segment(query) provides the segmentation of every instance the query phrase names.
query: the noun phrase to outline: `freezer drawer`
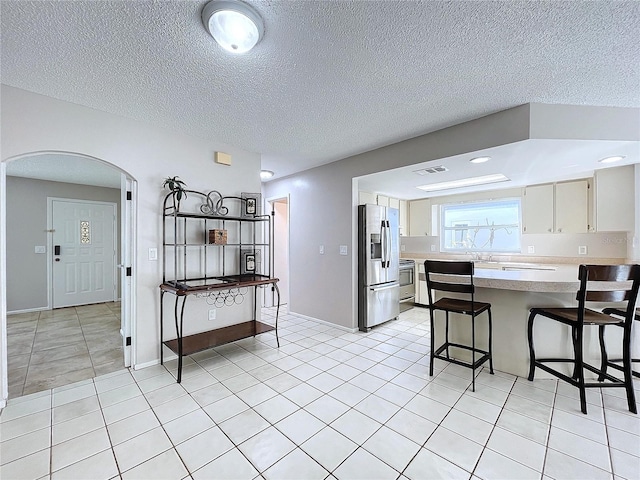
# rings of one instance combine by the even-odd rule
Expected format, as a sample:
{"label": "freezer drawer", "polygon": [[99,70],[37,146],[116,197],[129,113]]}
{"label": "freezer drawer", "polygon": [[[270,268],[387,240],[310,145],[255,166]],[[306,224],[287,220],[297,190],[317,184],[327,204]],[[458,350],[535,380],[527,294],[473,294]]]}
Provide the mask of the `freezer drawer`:
{"label": "freezer drawer", "polygon": [[392,319],[397,318],[399,314],[399,282],[383,284],[365,287],[364,296],[365,304],[363,310],[364,315],[360,315],[359,322],[359,329],[363,331]]}

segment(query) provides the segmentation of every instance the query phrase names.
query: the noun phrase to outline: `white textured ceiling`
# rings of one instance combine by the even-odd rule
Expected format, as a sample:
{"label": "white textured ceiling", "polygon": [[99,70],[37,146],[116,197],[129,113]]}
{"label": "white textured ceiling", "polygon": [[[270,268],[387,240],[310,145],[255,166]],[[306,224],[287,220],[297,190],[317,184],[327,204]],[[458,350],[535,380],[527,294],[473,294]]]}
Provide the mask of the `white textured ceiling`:
{"label": "white textured ceiling", "polygon": [[253,51],[243,56],[231,56],[218,47],[203,27],[199,16],[206,1],[1,1],[2,80],[5,84],[202,137],[211,138],[262,154],[263,167],[275,171],[278,177],[528,102],[640,107],[640,2],[524,1],[487,2],[481,1],[250,1],[265,19],[265,36]]}

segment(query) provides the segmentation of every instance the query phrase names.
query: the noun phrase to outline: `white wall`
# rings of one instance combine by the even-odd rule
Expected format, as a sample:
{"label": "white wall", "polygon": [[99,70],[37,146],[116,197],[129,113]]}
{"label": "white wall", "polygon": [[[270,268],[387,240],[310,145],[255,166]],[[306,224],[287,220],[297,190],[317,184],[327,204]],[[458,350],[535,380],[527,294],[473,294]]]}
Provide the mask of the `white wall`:
{"label": "white wall", "polygon": [[[202,139],[156,127],[143,123],[3,85],[1,91],[1,161],[5,162],[17,156],[40,151],[60,151],[84,154],[106,161],[128,172],[137,182],[137,259],[134,265],[137,273],[135,324],[136,328],[133,340],[136,344],[137,357],[133,359],[134,365],[149,363],[159,358],[158,289],[162,276],[161,261],[149,261],[147,253],[150,247],[161,247],[161,201],[165,193],[160,189],[164,177],[178,175],[185,181],[190,189],[207,191],[214,189],[228,195],[238,195],[242,192],[260,192],[260,155],[238,149],[211,139]],[[215,164],[213,158],[215,150],[232,154],[233,163],[231,167]],[[188,325],[190,330],[204,330],[216,325],[207,322],[202,314]],[[236,309],[218,316],[219,321],[228,323],[233,320],[230,316],[239,315]],[[194,310],[187,305],[187,316]],[[7,321],[2,318],[3,329]]]}

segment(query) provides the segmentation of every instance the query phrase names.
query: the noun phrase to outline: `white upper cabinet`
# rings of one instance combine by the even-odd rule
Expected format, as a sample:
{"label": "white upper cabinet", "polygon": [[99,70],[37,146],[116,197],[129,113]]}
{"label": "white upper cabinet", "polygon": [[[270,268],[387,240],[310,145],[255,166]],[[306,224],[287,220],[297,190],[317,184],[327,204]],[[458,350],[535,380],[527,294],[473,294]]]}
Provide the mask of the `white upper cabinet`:
{"label": "white upper cabinet", "polygon": [[388,200],[388,206],[391,208],[400,209],[400,200],[396,198],[389,197]]}
{"label": "white upper cabinet", "polygon": [[589,180],[577,180],[553,184],[546,184],[525,187],[523,195],[523,233],[529,234],[552,233],[585,233],[589,231]]}
{"label": "white upper cabinet", "polygon": [[638,215],[635,211],[634,198],[636,189],[633,165],[598,170],[595,175],[596,219],[598,231],[606,232],[617,231],[633,231],[635,227],[634,213]]}
{"label": "white upper cabinet", "polygon": [[399,200],[399,223],[400,235],[408,235],[407,210],[407,200]]}
{"label": "white upper cabinet", "polygon": [[589,211],[588,204],[588,190],[589,186],[587,180],[570,181],[555,184],[555,231],[558,233],[584,233],[588,232],[589,226],[588,215]]}
{"label": "white upper cabinet", "polygon": [[359,205],[370,204],[374,204],[374,206],[377,202],[376,194],[362,191],[359,191]]}
{"label": "white upper cabinet", "polygon": [[554,184],[538,185],[525,187],[523,195],[523,233],[529,234],[546,233],[552,233],[554,228]]}
{"label": "white upper cabinet", "polygon": [[422,199],[420,200],[414,200],[409,202],[409,236],[423,236],[431,234],[431,203],[430,199]]}
{"label": "white upper cabinet", "polygon": [[391,206],[389,204],[389,202],[390,198],[386,196],[382,195],[377,195],[377,205],[387,207]]}

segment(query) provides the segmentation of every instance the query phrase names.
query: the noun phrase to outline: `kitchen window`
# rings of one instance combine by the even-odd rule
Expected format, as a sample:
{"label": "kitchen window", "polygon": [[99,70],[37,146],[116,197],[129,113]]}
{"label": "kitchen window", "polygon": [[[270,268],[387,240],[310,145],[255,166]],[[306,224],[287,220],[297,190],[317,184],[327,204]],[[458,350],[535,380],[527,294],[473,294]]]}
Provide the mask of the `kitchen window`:
{"label": "kitchen window", "polygon": [[520,234],[521,230],[521,201],[519,197],[479,202],[441,205],[441,252],[520,252],[521,244]]}

